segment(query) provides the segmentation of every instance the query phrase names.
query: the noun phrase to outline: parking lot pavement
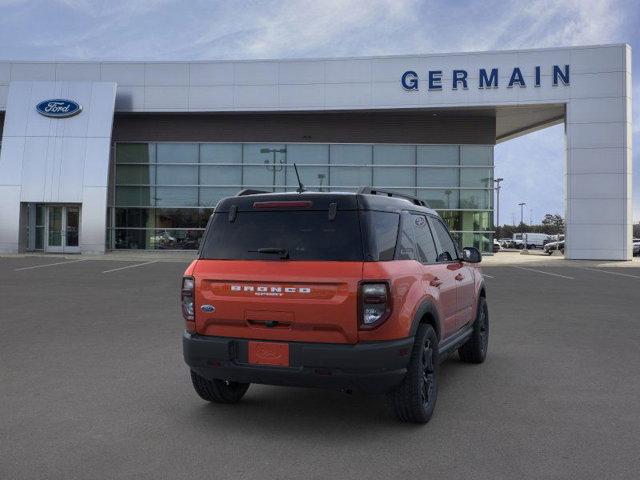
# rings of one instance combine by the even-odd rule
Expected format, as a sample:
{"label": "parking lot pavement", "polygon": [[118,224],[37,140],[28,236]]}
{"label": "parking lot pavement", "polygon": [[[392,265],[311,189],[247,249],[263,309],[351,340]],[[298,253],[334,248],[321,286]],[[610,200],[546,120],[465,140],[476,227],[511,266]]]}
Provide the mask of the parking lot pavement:
{"label": "parking lot pavement", "polygon": [[491,315],[490,355],[484,365],[464,365],[454,356],[441,364],[439,397],[434,418],[425,427],[397,423],[386,415],[383,398],[318,390],[252,386],[242,403],[234,406],[209,405],[194,395],[181,354],[178,288],[186,262],[125,260],[109,261],[27,257],[0,259],[0,479],[129,478],[133,479],[224,478],[343,478],[563,478],[636,478],[640,467],[640,416],[638,412],[640,393],[640,300],[640,269],[527,266],[490,266],[484,269]]}

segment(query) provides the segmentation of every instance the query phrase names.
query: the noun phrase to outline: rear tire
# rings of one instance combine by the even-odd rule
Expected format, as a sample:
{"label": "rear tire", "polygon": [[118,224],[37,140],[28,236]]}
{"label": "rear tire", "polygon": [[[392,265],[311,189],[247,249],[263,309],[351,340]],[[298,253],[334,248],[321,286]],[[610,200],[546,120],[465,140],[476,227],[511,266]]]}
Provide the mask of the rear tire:
{"label": "rear tire", "polygon": [[247,391],[250,385],[249,383],[240,383],[221,380],[217,379],[209,380],[191,371],[191,377],[193,386],[197,394],[204,400],[215,403],[230,404],[239,402]]}
{"label": "rear tire", "polygon": [[485,297],[480,297],[478,304],[478,309],[476,319],[473,325],[473,331],[469,339],[458,349],[458,353],[461,360],[467,363],[481,363],[485,360],[488,348],[489,328],[489,316],[487,303]]}
{"label": "rear tire", "polygon": [[387,394],[387,403],[392,414],[400,421],[424,424],[428,422],[432,416],[437,398],[438,347],[438,339],[432,327],[426,324],[421,324],[417,331],[405,379],[402,384],[393,391]]}

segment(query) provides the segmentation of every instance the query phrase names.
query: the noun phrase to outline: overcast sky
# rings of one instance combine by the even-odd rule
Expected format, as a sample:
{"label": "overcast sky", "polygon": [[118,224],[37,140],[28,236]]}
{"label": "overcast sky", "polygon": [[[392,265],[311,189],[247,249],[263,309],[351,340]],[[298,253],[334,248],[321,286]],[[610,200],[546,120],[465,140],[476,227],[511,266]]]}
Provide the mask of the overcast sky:
{"label": "overcast sky", "polygon": [[[194,60],[327,57],[472,51],[629,42],[633,49],[634,99],[640,98],[640,70],[638,58],[640,31],[640,3],[636,0],[536,0],[505,2],[498,1],[356,0],[204,1],[142,0],[52,0],[44,1],[0,0],[0,60]],[[520,220],[518,202],[525,201],[532,208],[525,213],[525,220],[538,221],[546,212],[563,214],[564,131],[561,125],[497,145],[495,152],[496,176],[505,177],[501,198],[501,223]],[[640,117],[637,99],[634,104],[634,219],[640,221]]]}

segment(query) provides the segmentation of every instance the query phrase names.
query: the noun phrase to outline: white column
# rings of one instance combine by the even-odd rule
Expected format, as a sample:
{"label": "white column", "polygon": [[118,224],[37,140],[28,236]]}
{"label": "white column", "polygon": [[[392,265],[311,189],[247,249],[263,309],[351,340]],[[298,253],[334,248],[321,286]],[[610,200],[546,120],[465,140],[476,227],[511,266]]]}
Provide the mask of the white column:
{"label": "white column", "polygon": [[624,69],[611,75],[616,95],[600,98],[571,98],[567,105],[566,126],[566,170],[565,174],[567,234],[565,256],[570,259],[630,260],[632,256],[632,211],[631,78],[631,50],[628,46],[620,51],[623,56]]}

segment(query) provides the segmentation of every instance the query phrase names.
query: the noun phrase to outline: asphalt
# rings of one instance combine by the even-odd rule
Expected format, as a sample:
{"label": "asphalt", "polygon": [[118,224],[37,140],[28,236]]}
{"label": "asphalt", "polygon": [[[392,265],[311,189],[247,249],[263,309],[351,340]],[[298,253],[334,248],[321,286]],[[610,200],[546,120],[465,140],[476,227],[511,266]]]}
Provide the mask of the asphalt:
{"label": "asphalt", "polygon": [[[234,406],[210,405],[196,397],[181,355],[178,289],[185,262],[148,262],[121,260],[103,261],[40,257],[0,258],[0,479],[169,479],[190,478],[241,479],[414,478],[545,479],[638,478],[640,442],[640,268],[548,266],[487,266],[485,270],[491,321],[490,351],[483,365],[466,365],[453,356],[441,366],[438,404],[434,418],[425,427],[396,423],[385,411],[383,397],[307,389],[252,386],[242,402]],[[25,268],[60,262],[64,263],[40,268]]]}

